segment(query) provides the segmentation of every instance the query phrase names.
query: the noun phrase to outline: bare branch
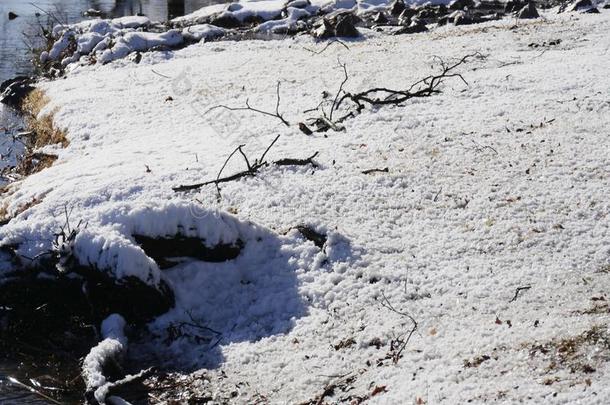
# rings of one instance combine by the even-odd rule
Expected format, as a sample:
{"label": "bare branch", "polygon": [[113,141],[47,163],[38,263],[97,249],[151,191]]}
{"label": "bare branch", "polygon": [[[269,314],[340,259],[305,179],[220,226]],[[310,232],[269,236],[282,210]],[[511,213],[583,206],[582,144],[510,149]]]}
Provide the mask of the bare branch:
{"label": "bare branch", "polygon": [[[261,169],[269,164],[265,159],[268,152],[276,143],[280,136],[278,134],[259,158],[254,160],[253,164],[249,164],[249,160],[242,149],[243,145],[238,146],[229,156],[224,163],[216,178],[216,179],[190,185],[181,185],[172,189],[176,192],[184,192],[199,189],[207,185],[215,184],[219,198],[220,196],[220,184],[237,180],[244,177],[254,177]],[[247,170],[241,171],[229,176],[224,177],[220,177],[228,162],[237,152],[241,153],[247,165]],[[281,159],[272,163],[277,166],[298,165],[305,165],[310,164],[315,167],[318,167],[313,160],[318,154],[317,152],[309,157],[304,159],[290,158]]]}
{"label": "bare branch", "polygon": [[347,49],[347,50],[351,50],[350,49],[345,43],[338,39],[334,39],[330,41],[329,41],[324,48],[319,51],[315,51],[311,49],[304,47],[302,48],[310,52],[315,55],[318,55],[322,53],[328,49],[331,45],[337,43],[341,45]]}
{"label": "bare branch", "polygon": [[283,115],[279,113],[280,97],[280,83],[278,80],[276,93],[277,95],[275,112],[273,113],[266,111],[261,110],[257,108],[251,107],[249,103],[249,99],[246,99],[245,103],[246,107],[231,107],[224,105],[216,105],[209,108],[204,114],[206,114],[215,109],[222,108],[232,111],[252,111],[261,114],[277,118],[286,126],[290,126],[289,122],[284,119]]}

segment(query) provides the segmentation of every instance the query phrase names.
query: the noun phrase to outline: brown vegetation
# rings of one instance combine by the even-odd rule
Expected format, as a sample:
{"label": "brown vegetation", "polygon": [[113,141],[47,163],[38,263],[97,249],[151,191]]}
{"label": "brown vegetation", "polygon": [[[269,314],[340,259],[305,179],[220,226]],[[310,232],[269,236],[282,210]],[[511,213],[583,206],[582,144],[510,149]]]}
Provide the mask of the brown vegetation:
{"label": "brown vegetation", "polygon": [[26,139],[27,151],[15,169],[17,173],[26,176],[37,172],[52,165],[58,156],[37,152],[36,150],[45,146],[59,144],[64,148],[69,144],[64,130],[57,128],[54,124],[54,115],[57,110],[53,110],[45,114],[41,114],[44,108],[50,101],[43,91],[39,89],[34,89],[24,100],[22,106],[22,110],[29,135]]}

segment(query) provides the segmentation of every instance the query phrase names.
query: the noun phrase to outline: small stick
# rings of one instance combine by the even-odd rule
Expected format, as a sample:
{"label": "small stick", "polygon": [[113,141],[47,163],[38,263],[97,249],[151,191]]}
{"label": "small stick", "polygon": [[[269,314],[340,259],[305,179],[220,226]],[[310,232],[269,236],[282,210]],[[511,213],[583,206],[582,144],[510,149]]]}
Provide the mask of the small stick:
{"label": "small stick", "polygon": [[378,172],[388,173],[390,168],[386,167],[382,169],[376,168],[365,170],[360,173],[364,174],[370,174]]}
{"label": "small stick", "polygon": [[513,297],[509,302],[513,302],[517,300],[519,293],[522,291],[531,289],[531,286],[523,286],[516,288],[516,289],[515,293]]}

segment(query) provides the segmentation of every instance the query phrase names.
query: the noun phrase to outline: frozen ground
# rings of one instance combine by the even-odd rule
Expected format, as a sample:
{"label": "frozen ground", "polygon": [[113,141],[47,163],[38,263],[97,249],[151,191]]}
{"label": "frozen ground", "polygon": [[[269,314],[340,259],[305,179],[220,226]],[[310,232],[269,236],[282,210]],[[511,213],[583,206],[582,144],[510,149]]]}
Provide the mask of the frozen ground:
{"label": "frozen ground", "polygon": [[[177,308],[150,324],[157,361],[183,372],[198,370],[178,389],[151,398],[184,398],[193,393],[219,399],[231,392],[233,403],[357,403],[359,397],[376,404],[513,402],[602,404],[610,402],[610,341],[608,295],[610,284],[610,75],[610,10],[597,15],[551,14],[530,22],[510,20],[395,37],[365,32],[366,39],[341,45],[314,44],[311,39],[202,43],[173,53],[146,53],[138,65],[125,60],[75,70],[67,78],[42,85],[58,111],[55,122],[67,130],[70,145],[65,149],[47,148],[60,156],[53,166],[12,185],[5,200],[10,215],[29,207],[0,230],[3,243],[22,242],[22,253],[32,256],[50,246],[53,234],[64,221],[64,207],[72,208],[71,221],[89,223],[77,240],[75,254],[122,274],[137,274],[153,284],[157,277],[166,278],[177,292]],[[307,135],[268,116],[243,111],[207,110],[214,105],[242,106],[247,98],[252,106],[271,111],[275,108],[277,80],[281,81],[279,110],[292,125],[305,120],[327,90],[334,96],[344,76],[336,61],[345,62],[350,77],[344,89],[357,92],[375,86],[403,88],[434,71],[435,55],[448,62],[475,52],[484,54],[459,68],[469,86],[457,79],[446,82],[441,94],[375,110],[368,109],[345,123],[346,131]],[[181,225],[217,241],[245,240],[246,247],[238,259],[222,264],[191,262],[162,272],[137,247],[129,234],[135,231],[153,236],[176,232]],[[226,158],[241,143],[249,157],[259,156],[279,133],[280,138],[268,154],[269,160],[309,156],[317,150],[320,168],[267,167],[258,176],[224,184],[219,203],[214,185],[189,193],[175,193],[171,187],[214,179]],[[214,330],[208,338],[169,339],[169,329],[193,321]],[[306,223],[330,234],[324,253],[292,228]],[[244,168],[237,158],[225,170],[226,175]],[[410,316],[417,321],[417,329],[402,351],[402,345],[413,326]],[[387,168],[388,172],[362,174],[362,170]]]}

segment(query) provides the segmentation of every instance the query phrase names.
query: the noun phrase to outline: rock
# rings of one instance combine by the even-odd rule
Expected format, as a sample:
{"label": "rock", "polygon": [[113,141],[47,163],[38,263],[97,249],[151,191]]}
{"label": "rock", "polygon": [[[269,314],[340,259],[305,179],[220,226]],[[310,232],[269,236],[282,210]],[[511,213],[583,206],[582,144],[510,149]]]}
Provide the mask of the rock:
{"label": "rock", "polygon": [[320,25],[311,32],[313,36],[321,39],[333,37],[357,37],[361,35],[355,27],[361,20],[352,13],[340,12],[341,13],[331,14],[321,20]]}
{"label": "rock", "polygon": [[8,18],[9,20],[13,20],[17,18],[19,16],[13,12],[9,12],[8,14]]}
{"label": "rock", "polygon": [[[569,12],[573,12],[577,11],[585,13],[599,13],[599,11],[590,0],[576,0],[568,5],[566,9]],[[560,12],[565,11],[560,8]]]}
{"label": "rock", "polygon": [[474,3],[472,8],[477,10],[484,11],[503,12],[505,9],[506,3],[498,0],[485,0]]}
{"label": "rock", "polygon": [[406,8],[400,15],[398,20],[400,25],[404,25],[407,26],[411,25],[411,19],[417,14],[417,10],[416,10],[412,8]]}
{"label": "rock", "polygon": [[326,234],[321,233],[317,231],[311,227],[306,225],[299,225],[295,227],[301,234],[304,237],[308,240],[314,243],[314,245],[321,249],[322,249],[326,243],[328,238]]}
{"label": "rock", "polygon": [[18,76],[16,77],[5,81],[0,84],[0,102],[18,111],[21,109],[22,103],[29,93],[34,90],[34,79],[26,76]]}
{"label": "rock", "polygon": [[395,16],[399,16],[406,8],[406,6],[403,0],[394,0],[391,4],[389,8],[391,15]]}
{"label": "rock", "polygon": [[86,17],[101,17],[105,14],[102,11],[91,8],[84,12],[83,11],[83,16]]}
{"label": "rock", "polygon": [[334,26],[335,30],[335,36],[340,37],[356,37],[360,36],[360,32],[356,29],[356,25],[362,21],[358,17],[351,13],[341,13],[334,18],[335,22]]}
{"label": "rock", "polygon": [[381,25],[386,24],[388,23],[388,19],[385,15],[384,13],[380,12],[375,16],[373,20],[374,24]]}
{"label": "rock", "polygon": [[225,28],[237,28],[242,25],[240,21],[230,13],[223,13],[211,19],[210,24],[218,27]]}
{"label": "rock", "polygon": [[400,28],[398,31],[394,32],[394,35],[409,34],[424,32],[428,31],[428,30],[424,22],[420,20],[416,19],[414,19],[410,25],[406,27]]}
{"label": "rock", "polygon": [[312,31],[312,35],[316,38],[323,39],[330,38],[334,36],[334,28],[330,22],[327,19],[323,18],[320,26],[316,28]]}
{"label": "rock", "polygon": [[441,4],[436,6],[430,5],[426,5],[419,8],[417,12],[416,17],[420,20],[424,21],[426,23],[432,23],[437,21],[448,13],[447,7]]}
{"label": "rock", "polygon": [[533,2],[530,2],[530,3],[517,12],[517,18],[522,19],[529,19],[538,18],[540,17],[536,8]]}
{"label": "rock", "polygon": [[453,15],[452,13],[453,19],[453,24],[457,26],[462,25],[469,25],[475,23],[475,21],[470,14],[467,13],[463,11],[456,11]]}
{"label": "rock", "polygon": [[505,13],[509,13],[518,11],[527,6],[527,3],[517,0],[510,0],[506,2],[506,4],[504,10]]}
{"label": "rock", "polygon": [[138,64],[141,62],[142,58],[142,53],[140,52],[135,52],[131,54],[130,53],[129,60],[130,60],[135,63]]}
{"label": "rock", "polygon": [[462,10],[465,8],[471,8],[475,5],[473,0],[453,0],[449,3],[448,8],[451,10]]}
{"label": "rock", "polygon": [[406,19],[408,18],[409,20],[413,17],[418,13],[418,10],[414,8],[408,7],[399,15],[399,19]]}

